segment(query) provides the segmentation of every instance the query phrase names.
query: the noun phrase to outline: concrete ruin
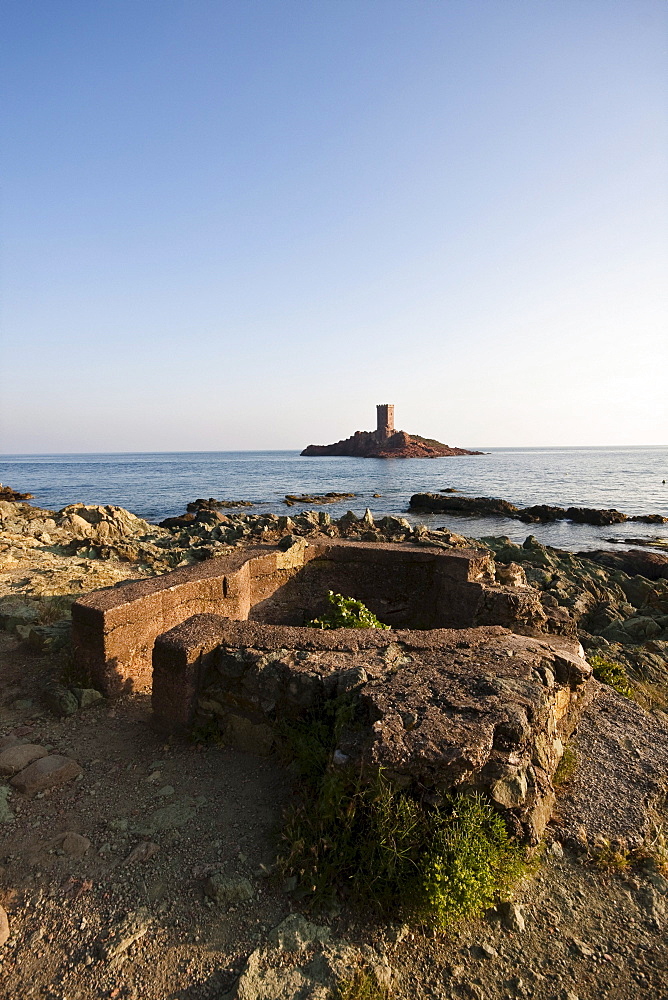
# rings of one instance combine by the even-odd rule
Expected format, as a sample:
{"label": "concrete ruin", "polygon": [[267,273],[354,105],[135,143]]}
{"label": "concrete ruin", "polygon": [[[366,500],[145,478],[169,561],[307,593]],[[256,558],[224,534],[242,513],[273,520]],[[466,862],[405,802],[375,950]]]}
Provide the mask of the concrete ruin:
{"label": "concrete ruin", "polygon": [[[269,753],[281,723],[319,710],[328,699],[345,696],[353,701],[355,722],[341,732],[334,762],[364,769],[382,767],[393,781],[436,803],[451,789],[483,789],[506,815],[515,832],[534,843],[540,837],[554,805],[552,777],[581,711],[591,670],[577,641],[547,633],[548,622],[535,590],[496,582],[494,560],[486,553],[471,549],[446,550],[407,544],[380,544],[322,539],[308,541],[287,537],[283,546],[248,549],[154,578],[124,584],[83,597],[73,605],[73,641],[77,662],[107,694],[151,689],[155,723],[171,733],[204,723],[215,726],[227,742],[252,752]],[[326,609],[329,590],[362,600],[391,630],[319,630],[304,625]]]}

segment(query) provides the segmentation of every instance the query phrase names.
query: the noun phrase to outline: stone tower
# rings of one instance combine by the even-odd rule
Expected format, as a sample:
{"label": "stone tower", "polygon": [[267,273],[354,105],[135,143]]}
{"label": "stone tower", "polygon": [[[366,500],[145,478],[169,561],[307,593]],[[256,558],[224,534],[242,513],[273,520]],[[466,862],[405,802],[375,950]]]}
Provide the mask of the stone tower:
{"label": "stone tower", "polygon": [[394,404],[377,404],[377,437],[381,440],[385,440],[394,434]]}

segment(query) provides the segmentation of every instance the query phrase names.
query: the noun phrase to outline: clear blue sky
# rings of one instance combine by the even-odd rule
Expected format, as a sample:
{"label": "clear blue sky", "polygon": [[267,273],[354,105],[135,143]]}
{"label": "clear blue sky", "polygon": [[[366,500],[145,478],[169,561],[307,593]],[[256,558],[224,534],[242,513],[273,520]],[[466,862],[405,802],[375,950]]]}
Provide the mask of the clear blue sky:
{"label": "clear blue sky", "polygon": [[0,5],[2,115],[2,306],[0,451],[15,452],[279,449],[329,442],[374,424],[376,402],[394,402],[399,427],[459,445],[668,444],[668,197],[668,5],[661,0],[131,0],[4,0]]}

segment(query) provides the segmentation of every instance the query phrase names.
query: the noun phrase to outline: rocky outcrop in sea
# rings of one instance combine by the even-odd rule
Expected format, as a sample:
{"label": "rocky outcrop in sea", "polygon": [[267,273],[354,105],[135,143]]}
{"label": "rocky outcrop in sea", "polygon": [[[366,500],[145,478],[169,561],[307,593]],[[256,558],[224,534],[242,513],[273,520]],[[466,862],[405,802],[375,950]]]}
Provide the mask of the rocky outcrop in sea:
{"label": "rocky outcrop in sea", "polygon": [[452,496],[453,490],[444,490],[437,493],[430,492],[414,494],[410,499],[409,506],[411,510],[435,513],[449,513],[454,515],[487,517],[492,516],[505,517],[529,523],[546,523],[561,520],[567,520],[577,523],[598,526],[603,526],[627,522],[636,522],[650,524],[668,523],[668,518],[658,514],[640,515],[627,515],[615,509],[600,509],[575,506],[565,507],[541,504],[528,506],[523,508],[503,499],[486,497],[469,497],[460,495]]}
{"label": "rocky outcrop in sea", "polygon": [[462,455],[478,455],[484,453],[448,446],[436,440],[409,434],[401,430],[395,432],[386,438],[380,437],[377,432],[357,431],[350,437],[330,445],[310,445],[301,452],[301,456],[342,456],[368,458],[432,458]]}

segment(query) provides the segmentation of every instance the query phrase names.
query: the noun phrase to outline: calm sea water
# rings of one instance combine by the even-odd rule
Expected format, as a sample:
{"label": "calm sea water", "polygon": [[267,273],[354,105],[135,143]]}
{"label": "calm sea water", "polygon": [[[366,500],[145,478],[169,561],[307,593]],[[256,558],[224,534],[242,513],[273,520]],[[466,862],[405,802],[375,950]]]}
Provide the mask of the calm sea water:
{"label": "calm sea water", "polygon": [[0,481],[20,491],[34,493],[34,503],[52,510],[74,502],[120,505],[153,522],[184,512],[186,503],[200,496],[253,501],[255,511],[289,512],[283,501],[285,494],[353,492],[355,499],[326,507],[334,517],[350,509],[361,514],[368,505],[374,515],[398,514],[434,527],[443,525],[472,537],[503,533],[520,542],[531,532],[548,544],[575,550],[599,547],[608,539],[668,537],[668,526],[625,524],[599,528],[562,522],[532,526],[501,518],[481,519],[439,515],[413,515],[406,512],[411,494],[453,487],[466,495],[500,497],[519,505],[542,503],[618,509],[628,514],[668,513],[668,448],[560,448],[494,449],[482,456],[461,456],[428,460],[380,460],[337,457],[305,458],[294,452],[250,452],[54,455],[16,455],[0,457]]}

